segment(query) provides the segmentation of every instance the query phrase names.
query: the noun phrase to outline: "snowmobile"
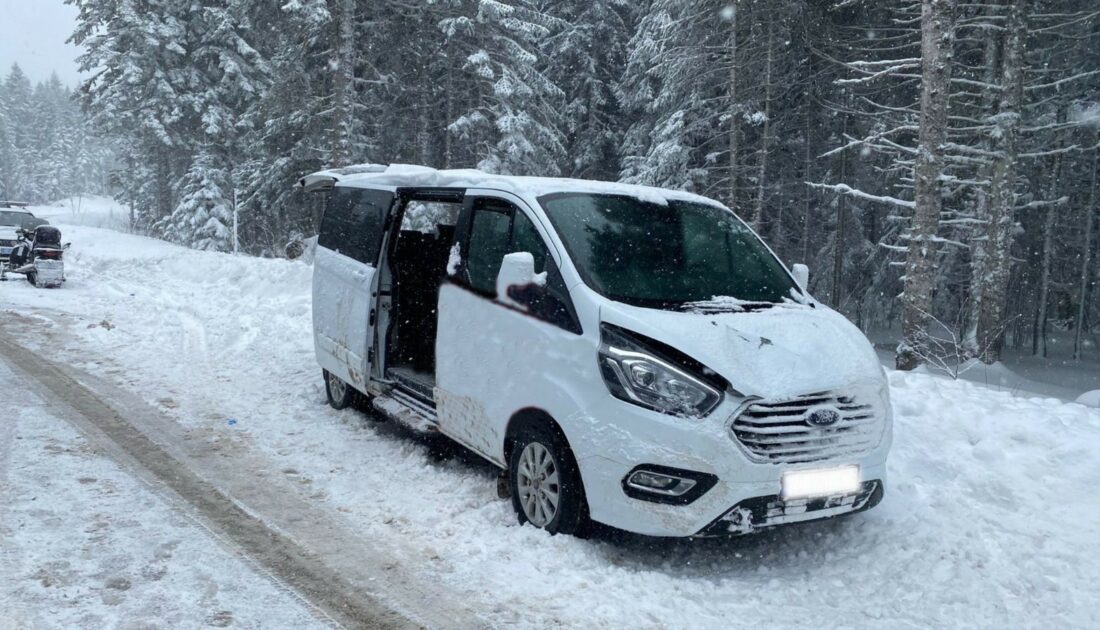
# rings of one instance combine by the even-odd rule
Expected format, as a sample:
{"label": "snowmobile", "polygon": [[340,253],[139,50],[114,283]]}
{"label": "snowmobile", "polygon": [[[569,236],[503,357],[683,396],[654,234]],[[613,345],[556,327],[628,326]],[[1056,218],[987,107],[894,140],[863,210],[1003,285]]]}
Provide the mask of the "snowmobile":
{"label": "snowmobile", "polygon": [[64,272],[63,253],[70,245],[61,243],[61,231],[55,227],[43,225],[32,229],[20,229],[16,231],[18,238],[10,253],[7,263],[0,266],[0,280],[7,280],[7,273],[22,273],[30,283],[40,288],[58,288],[65,281]]}

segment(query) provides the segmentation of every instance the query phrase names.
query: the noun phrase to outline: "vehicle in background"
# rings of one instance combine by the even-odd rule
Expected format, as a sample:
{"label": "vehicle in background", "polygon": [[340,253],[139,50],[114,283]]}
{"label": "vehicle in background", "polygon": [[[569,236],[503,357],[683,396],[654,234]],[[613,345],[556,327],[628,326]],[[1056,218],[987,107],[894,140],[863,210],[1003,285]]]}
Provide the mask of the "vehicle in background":
{"label": "vehicle in background", "polygon": [[9,257],[11,250],[19,239],[18,229],[32,229],[40,225],[48,225],[48,221],[34,216],[31,212],[25,209],[29,203],[0,200],[0,264],[4,263]]}
{"label": "vehicle in background", "polygon": [[47,225],[40,225],[32,229],[17,229],[18,239],[11,250],[7,262],[0,262],[0,280],[7,280],[6,275],[10,273],[23,274],[30,283],[40,288],[58,288],[65,281],[63,255],[69,244],[61,244],[61,233],[58,228]]}
{"label": "vehicle in background", "polygon": [[442,433],[500,467],[518,519],[554,533],[581,533],[591,520],[629,531],[656,536],[716,536],[857,512],[877,505],[883,494],[892,428],[886,377],[869,342],[853,324],[807,294],[807,267],[787,269],[747,225],[717,201],[684,192],[590,181],[500,176],[473,171],[439,171],[425,167],[374,166],[309,174],[299,187],[328,194],[314,263],[313,314],[315,348],[330,405],[338,409],[367,399],[375,411],[419,431]]}

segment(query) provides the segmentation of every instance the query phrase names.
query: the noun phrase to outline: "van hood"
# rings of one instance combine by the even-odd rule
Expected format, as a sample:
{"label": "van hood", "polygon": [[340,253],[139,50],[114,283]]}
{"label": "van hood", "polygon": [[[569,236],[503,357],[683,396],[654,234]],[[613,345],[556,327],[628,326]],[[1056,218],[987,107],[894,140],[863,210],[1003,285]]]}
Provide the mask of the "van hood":
{"label": "van hood", "polygon": [[864,335],[842,315],[818,303],[813,306],[788,304],[778,305],[767,310],[712,314],[648,309],[615,302],[605,302],[600,311],[602,320],[663,342],[687,354],[724,377],[734,389],[746,396],[780,399],[821,391],[842,389],[851,385],[881,382],[883,372],[873,348]]}

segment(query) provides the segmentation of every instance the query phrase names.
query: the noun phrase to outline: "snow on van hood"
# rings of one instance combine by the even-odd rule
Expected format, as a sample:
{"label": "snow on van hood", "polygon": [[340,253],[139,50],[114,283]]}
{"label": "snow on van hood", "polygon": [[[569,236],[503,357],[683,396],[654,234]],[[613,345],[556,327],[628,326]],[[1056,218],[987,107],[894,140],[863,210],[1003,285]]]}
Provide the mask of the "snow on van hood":
{"label": "snow on van hood", "polygon": [[841,389],[853,384],[875,382],[882,378],[882,371],[872,346],[861,332],[843,316],[822,305],[778,305],[767,310],[712,314],[647,309],[609,301],[601,309],[602,320],[661,341],[687,354],[727,379],[734,389],[747,396],[780,398],[833,389]]}

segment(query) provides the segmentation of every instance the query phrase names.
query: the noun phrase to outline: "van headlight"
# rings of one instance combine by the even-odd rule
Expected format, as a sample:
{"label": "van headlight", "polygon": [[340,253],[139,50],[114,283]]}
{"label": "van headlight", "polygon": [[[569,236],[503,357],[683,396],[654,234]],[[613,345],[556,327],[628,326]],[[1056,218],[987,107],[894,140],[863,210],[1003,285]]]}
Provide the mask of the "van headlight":
{"label": "van headlight", "polygon": [[619,399],[664,413],[695,418],[705,416],[718,405],[722,397],[722,391],[645,347],[642,342],[605,324],[601,329],[602,342],[599,354],[601,373],[610,393]]}

